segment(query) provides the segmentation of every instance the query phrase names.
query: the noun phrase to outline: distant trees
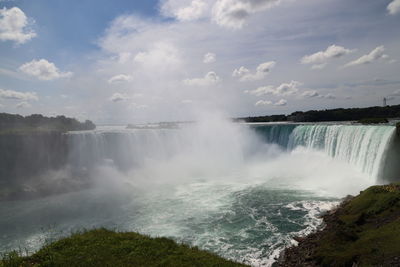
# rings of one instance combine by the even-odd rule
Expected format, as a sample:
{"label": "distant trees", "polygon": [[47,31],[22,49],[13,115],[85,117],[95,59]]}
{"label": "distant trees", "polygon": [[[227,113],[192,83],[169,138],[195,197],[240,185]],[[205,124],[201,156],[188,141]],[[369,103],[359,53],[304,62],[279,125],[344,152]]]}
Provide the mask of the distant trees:
{"label": "distant trees", "polygon": [[288,120],[299,122],[305,122],[328,121],[349,121],[360,120],[368,118],[391,118],[400,117],[400,104],[395,106],[377,107],[359,108],[350,108],[346,109],[340,108],[341,109],[321,110],[319,111],[313,110],[305,112],[295,112],[288,116]]}
{"label": "distant trees", "polygon": [[373,124],[388,123],[389,121],[385,118],[365,118],[367,119],[362,119],[358,121],[358,123],[365,124]]}
{"label": "distant trees", "polygon": [[258,122],[272,122],[287,121],[287,116],[285,115],[271,115],[269,116],[248,117],[235,119],[235,121],[242,121],[255,123]]}
{"label": "distant trees", "polygon": [[64,132],[68,131],[85,130],[91,130],[96,128],[95,124],[89,120],[86,120],[84,123],[80,122],[74,118],[69,118],[64,116],[50,117],[46,117],[40,114],[33,114],[29,116],[23,116],[15,114],[0,113],[0,132],[21,131],[59,131]]}
{"label": "distant trees", "polygon": [[356,108],[352,108],[344,109],[344,108],[325,110],[312,110],[304,112],[300,111],[297,111],[289,115],[277,115],[267,116],[251,117],[235,119],[236,121],[255,122],[271,122],[282,121],[305,122],[339,121],[357,121],[370,118],[396,118],[400,117],[400,105],[395,105],[393,106],[380,107]]}

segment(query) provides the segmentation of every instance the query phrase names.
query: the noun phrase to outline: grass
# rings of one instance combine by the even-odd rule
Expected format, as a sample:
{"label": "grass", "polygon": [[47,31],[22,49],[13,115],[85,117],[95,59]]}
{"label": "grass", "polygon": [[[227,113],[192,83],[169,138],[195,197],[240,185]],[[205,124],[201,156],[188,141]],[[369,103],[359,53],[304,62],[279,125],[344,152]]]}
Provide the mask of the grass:
{"label": "grass", "polygon": [[200,250],[198,248],[176,243],[172,240],[165,238],[152,238],[132,232],[116,232],[104,229],[98,229],[74,234],[69,237],[60,240],[46,246],[31,256],[25,257],[21,257],[16,251],[5,255],[0,262],[0,267],[29,266],[111,266],[115,267],[120,266],[190,266],[233,266],[246,266],[241,264],[230,261],[208,252]]}
{"label": "grass", "polygon": [[392,184],[383,186],[373,186],[362,192],[343,207],[339,214],[337,220],[334,225],[318,242],[318,247],[316,253],[317,259],[322,266],[351,266],[355,261],[360,266],[392,266],[395,258],[400,256],[400,184]]}

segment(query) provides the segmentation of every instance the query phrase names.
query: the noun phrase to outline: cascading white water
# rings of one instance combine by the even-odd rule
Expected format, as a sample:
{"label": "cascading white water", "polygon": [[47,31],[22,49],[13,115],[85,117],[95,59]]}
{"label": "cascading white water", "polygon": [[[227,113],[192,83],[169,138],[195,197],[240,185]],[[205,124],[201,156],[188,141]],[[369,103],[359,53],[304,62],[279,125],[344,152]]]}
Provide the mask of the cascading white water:
{"label": "cascading white water", "polygon": [[[290,124],[260,125],[253,127],[251,132],[247,126],[228,124],[216,124],[212,131],[198,125],[187,125],[179,129],[101,129],[94,131],[77,132],[68,134],[69,147],[69,164],[77,176],[90,175],[97,167],[107,165],[119,171],[139,179],[163,176],[162,180],[175,179],[179,180],[203,176],[207,177],[246,168],[250,158],[259,158],[260,153],[278,153],[274,155],[267,156],[269,162],[265,162],[265,166],[274,163],[271,159],[277,156],[281,158],[280,162],[285,161],[282,157],[285,153],[278,152],[270,146],[262,147],[268,144],[277,145],[292,154],[302,148],[311,152],[303,151],[304,157],[309,157],[313,161],[318,160],[316,153],[322,153],[331,158],[339,164],[344,163],[349,165],[354,170],[363,175],[363,181],[359,181],[360,186],[365,184],[364,178],[368,180],[370,185],[378,182],[381,168],[386,154],[386,150],[395,131],[395,126],[380,126],[312,124],[308,125]],[[309,162],[309,167],[302,168],[307,171],[313,163]],[[291,161],[295,157],[289,157],[286,161]],[[131,172],[142,172],[138,176]],[[166,170],[170,175],[162,175]]]}
{"label": "cascading white water", "polygon": [[[373,178],[377,178],[386,149],[396,128],[392,126],[335,125],[328,125],[318,124],[308,125],[278,124],[257,127],[259,132],[267,143],[274,143],[292,150],[300,146],[310,149],[323,151],[332,158],[349,163],[359,171],[367,174]],[[172,157],[185,150],[193,149],[198,151],[204,144],[199,144],[194,140],[188,139],[188,135],[181,130],[171,129],[145,129],[147,130],[94,131],[73,133],[69,134],[70,152],[70,163],[76,168],[87,168],[103,162],[109,160],[122,170],[128,170],[136,166],[141,166],[146,160],[165,160]],[[231,140],[233,145],[239,140]],[[239,154],[243,151],[237,150]]]}
{"label": "cascading white water", "polygon": [[115,130],[111,131],[103,130],[76,132],[68,133],[69,149],[69,163],[75,168],[79,169],[93,167],[98,164],[111,163],[122,170],[127,170],[143,164],[147,159],[158,160],[163,160],[171,156],[176,153],[180,146],[179,142],[180,132],[176,130],[155,129],[137,130]]}
{"label": "cascading white water", "polygon": [[294,129],[291,135],[289,143],[290,148],[301,145],[311,149],[320,149],[324,151],[333,158],[347,162],[355,166],[360,171],[369,175],[374,178],[377,178],[383,157],[386,149],[395,130],[394,126],[372,126],[350,125],[300,125]]}
{"label": "cascading white water", "polygon": [[254,143],[256,138],[249,138],[253,134],[247,127],[218,121],[211,129],[200,124],[188,125],[183,126],[179,129],[106,129],[102,128],[98,130],[69,133],[67,137],[69,141],[69,163],[73,169],[86,171],[107,164],[125,173],[132,172],[137,172],[145,169],[150,172],[156,171],[160,166],[169,168],[168,172],[173,172],[179,177],[186,176],[191,177],[198,176],[202,173],[217,172],[241,166],[245,157],[255,151],[258,146]]}
{"label": "cascading white water", "polygon": [[[385,152],[395,131],[395,127],[391,126],[338,125],[317,124],[307,125],[287,125],[275,125],[261,126],[269,129],[257,130],[266,136],[266,141],[284,146],[290,151],[300,146],[308,148],[307,149],[323,151],[332,158],[351,164],[359,171],[369,175],[372,179],[377,179],[379,174],[382,162],[385,156]],[[281,140],[284,135],[287,139]]]}
{"label": "cascading white water", "polygon": [[[377,182],[369,176],[376,174],[395,129],[391,126],[313,125],[286,124],[247,126],[208,118],[202,123],[185,125],[180,129],[136,129],[128,130],[121,127],[102,128],[92,131],[68,133],[65,137],[68,142],[66,166],[77,179],[89,177],[90,187],[82,187],[80,191],[50,196],[46,198],[27,201],[0,202],[0,252],[26,246],[31,252],[41,247],[47,238],[56,238],[84,228],[105,227],[125,231],[136,231],[154,236],[164,236],[211,251],[225,257],[256,266],[270,266],[283,248],[292,242],[292,237],[310,232],[321,223],[319,213],[334,206],[340,197],[353,194]],[[53,172],[45,176],[49,179],[54,178]]]}

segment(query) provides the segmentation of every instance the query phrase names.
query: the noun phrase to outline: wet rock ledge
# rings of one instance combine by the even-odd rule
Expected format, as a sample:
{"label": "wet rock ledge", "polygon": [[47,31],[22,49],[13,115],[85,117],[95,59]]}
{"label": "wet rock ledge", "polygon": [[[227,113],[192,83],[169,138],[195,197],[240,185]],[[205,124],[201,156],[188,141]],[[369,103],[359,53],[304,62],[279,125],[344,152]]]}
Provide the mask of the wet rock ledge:
{"label": "wet rock ledge", "polygon": [[291,267],[296,266],[308,267],[315,266],[400,266],[400,183],[370,187],[355,197],[348,197],[334,210],[323,216],[325,227],[321,230],[304,237],[296,238],[299,243],[298,246],[291,247],[284,250],[280,256],[277,266]]}

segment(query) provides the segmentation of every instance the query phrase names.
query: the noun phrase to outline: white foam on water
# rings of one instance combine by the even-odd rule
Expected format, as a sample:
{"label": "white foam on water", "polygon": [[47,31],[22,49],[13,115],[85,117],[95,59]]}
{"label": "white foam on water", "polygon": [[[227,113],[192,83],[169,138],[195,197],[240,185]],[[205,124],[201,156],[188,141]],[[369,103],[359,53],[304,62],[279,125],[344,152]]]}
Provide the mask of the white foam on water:
{"label": "white foam on water", "polygon": [[305,211],[308,213],[304,216],[305,220],[305,224],[306,228],[298,232],[294,233],[296,237],[297,236],[305,236],[319,229],[319,228],[323,222],[321,215],[332,209],[336,208],[340,203],[339,201],[297,201],[299,202],[294,202],[287,205],[284,207],[294,210],[300,210]]}
{"label": "white foam on water", "polygon": [[[266,144],[250,129],[244,125],[233,124],[223,120],[211,118],[200,123],[187,125],[180,129],[147,129],[143,130],[107,129],[69,134],[71,151],[69,168],[89,175],[93,184],[89,190],[27,202],[0,203],[0,224],[0,236],[6,236],[1,230],[7,231],[7,240],[38,249],[43,243],[42,237],[48,235],[48,230],[39,230],[51,224],[63,235],[70,230],[105,226],[116,230],[137,231],[154,236],[164,236],[212,251],[224,257],[245,262],[254,266],[270,266],[285,246],[293,244],[293,236],[304,235],[316,230],[322,222],[318,215],[338,204],[337,199],[348,194],[354,194],[368,186],[375,184],[379,166],[393,131],[394,127],[378,126],[326,126],[313,125],[290,127],[283,125],[273,129],[269,141],[277,139],[276,144]],[[36,225],[26,225],[25,218],[34,217]],[[25,229],[24,234],[18,229]],[[284,144],[290,149],[282,148]]]}

